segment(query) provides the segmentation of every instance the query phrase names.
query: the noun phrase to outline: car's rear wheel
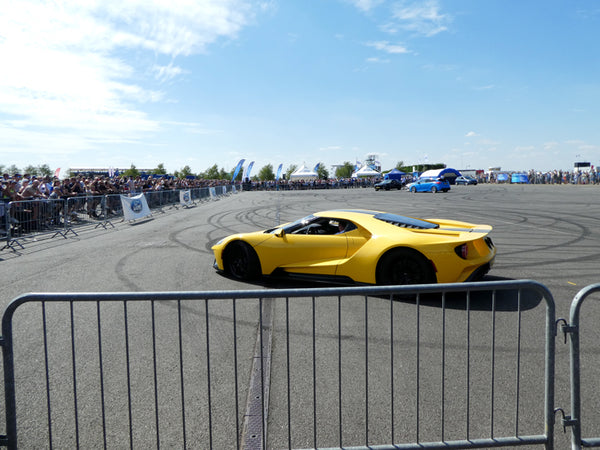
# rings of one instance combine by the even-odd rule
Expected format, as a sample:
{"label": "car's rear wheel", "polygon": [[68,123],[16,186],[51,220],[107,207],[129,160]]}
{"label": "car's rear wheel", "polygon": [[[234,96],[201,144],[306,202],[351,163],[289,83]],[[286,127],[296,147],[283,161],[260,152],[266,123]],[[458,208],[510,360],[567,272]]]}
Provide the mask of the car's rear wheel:
{"label": "car's rear wheel", "polygon": [[431,192],[434,193],[438,192],[437,191],[437,187],[436,186],[432,186],[431,188]]}
{"label": "car's rear wheel", "polygon": [[417,192],[416,187],[412,186],[414,187],[411,187],[410,191],[413,193],[416,193]]}
{"label": "car's rear wheel", "polygon": [[261,273],[260,261],[254,249],[244,242],[239,241],[231,244],[226,249],[224,257],[224,265],[226,273],[237,279],[247,281],[257,279]]}
{"label": "car's rear wheel", "polygon": [[421,254],[414,250],[404,248],[400,248],[389,251],[380,260],[377,267],[377,284],[384,285],[395,285],[426,284],[436,282],[435,275],[432,267],[428,260]]}

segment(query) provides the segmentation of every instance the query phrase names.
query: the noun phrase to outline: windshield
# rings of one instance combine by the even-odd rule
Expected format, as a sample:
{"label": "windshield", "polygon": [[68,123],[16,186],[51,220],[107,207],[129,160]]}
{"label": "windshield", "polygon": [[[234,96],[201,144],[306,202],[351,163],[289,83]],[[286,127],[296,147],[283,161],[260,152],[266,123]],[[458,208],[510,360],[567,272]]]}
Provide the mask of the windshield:
{"label": "windshield", "polygon": [[309,215],[283,227],[283,230],[288,234],[292,234],[297,231],[307,226],[313,222],[318,218],[313,215]]}
{"label": "windshield", "polygon": [[284,226],[281,228],[276,228],[268,230],[265,232],[274,233],[283,230],[285,234],[300,234],[323,235],[336,235],[345,233],[352,230],[356,229],[356,225],[350,221],[341,219],[326,217],[321,217],[310,215]]}

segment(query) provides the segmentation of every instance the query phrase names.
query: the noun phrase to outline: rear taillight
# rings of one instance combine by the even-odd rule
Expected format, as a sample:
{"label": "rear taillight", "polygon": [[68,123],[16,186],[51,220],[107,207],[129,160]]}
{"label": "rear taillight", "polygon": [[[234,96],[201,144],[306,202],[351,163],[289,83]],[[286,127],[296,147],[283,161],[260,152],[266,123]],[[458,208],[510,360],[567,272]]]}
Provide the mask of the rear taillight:
{"label": "rear taillight", "polygon": [[460,245],[455,248],[455,252],[457,255],[463,259],[467,259],[468,255],[468,246],[465,242],[465,244]]}

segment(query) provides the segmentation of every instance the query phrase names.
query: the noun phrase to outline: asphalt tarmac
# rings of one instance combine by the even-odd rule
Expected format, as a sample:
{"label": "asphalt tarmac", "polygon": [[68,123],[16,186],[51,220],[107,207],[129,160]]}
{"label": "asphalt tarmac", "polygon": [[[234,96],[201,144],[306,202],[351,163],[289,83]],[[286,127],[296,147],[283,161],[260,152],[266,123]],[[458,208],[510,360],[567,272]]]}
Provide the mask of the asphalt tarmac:
{"label": "asphalt tarmac", "polygon": [[[344,445],[388,444],[432,440],[475,438],[543,433],[544,300],[528,297],[519,309],[513,299],[500,297],[493,308],[486,299],[474,304],[469,322],[472,338],[465,333],[465,307],[461,300],[449,301],[444,309],[435,300],[423,303],[417,320],[413,299],[394,301],[394,323],[403,324],[394,334],[395,347],[403,356],[395,361],[396,392],[392,402],[389,388],[389,301],[369,299],[368,310],[361,298],[349,298],[338,323],[336,298],[324,299],[315,306],[310,298],[287,305],[281,300],[273,301],[273,315],[268,448],[287,447],[290,439],[294,448],[337,446],[342,428]],[[580,289],[600,281],[600,186],[547,185],[454,186],[450,192],[413,194],[403,191],[381,191],[365,188],[343,190],[243,192],[189,209],[171,210],[135,224],[114,223],[115,228],[82,230],[79,235],[27,243],[24,250],[0,252],[1,306],[3,311],[11,300],[27,292],[109,292],[254,290],[319,286],[278,282],[242,283],[214,273],[211,246],[226,235],[272,227],[317,211],[339,208],[374,209],[423,218],[446,218],[493,225],[492,238],[499,252],[486,281],[532,279],[548,288],[555,302],[556,318],[568,318],[571,301]],[[177,366],[176,312],[183,314],[183,341],[202,340],[208,323],[211,330],[210,348],[212,381],[210,396],[214,434],[209,433],[205,407],[192,418],[193,407],[189,407],[186,443],[189,448],[236,448],[226,424],[231,423],[233,372],[231,364],[219,367],[218,361],[231,359],[231,304],[188,304],[178,310],[174,303],[158,302],[152,314],[140,305],[131,305],[129,334],[136,351],[130,378],[146,387],[129,399],[135,410],[144,410],[144,400],[152,400],[152,376],[135,372],[152,363],[152,335],[160,337],[153,345],[166,367],[158,368],[157,408],[165,413],[157,419],[150,409],[134,418],[135,433],[128,435],[126,419],[113,412],[126,408],[122,354],[123,315],[120,307],[102,309],[102,358],[106,368],[106,384],[104,408],[97,378],[85,378],[84,372],[98,366],[97,307],[92,304],[74,308],[76,353],[97,355],[77,368],[83,373],[74,378],[69,354],[45,353],[40,315],[46,314],[48,343],[70,349],[70,308],[42,311],[38,305],[25,305],[15,319],[15,351],[20,448],[46,446],[49,436],[45,412],[47,386],[42,363],[47,356],[54,365],[50,377],[54,447],[72,447],[76,438],[89,446],[128,447],[129,439],[143,446],[160,432],[161,446],[182,446],[178,385],[159,382]],[[599,394],[595,390],[600,372],[598,301],[585,303],[582,329],[584,418],[586,435],[600,436]],[[240,303],[237,315],[240,423],[246,407],[257,333],[256,301]],[[561,332],[556,338],[556,367],[555,406],[569,412],[569,353]],[[206,372],[207,362],[201,347],[189,350],[186,374]],[[205,385],[201,392],[186,391],[191,403],[205,405],[209,398]],[[568,448],[569,434],[564,435],[557,415],[556,448]],[[291,396],[292,431],[288,434],[286,397]],[[80,398],[76,420],[72,391],[75,378]],[[464,392],[466,366],[471,387],[467,407]],[[415,334],[419,335],[420,364],[415,366]],[[78,439],[69,428],[75,420],[81,422]],[[367,365],[363,356],[365,333],[369,336]],[[341,354],[345,357],[342,364],[327,365]],[[285,356],[287,344],[291,360],[289,373]],[[517,338],[522,350],[518,355],[514,351]],[[324,364],[315,376],[315,361]],[[396,419],[388,418],[393,404]],[[368,401],[363,391],[368,378]],[[286,319],[293,324],[286,335]],[[344,388],[338,393],[340,373]],[[311,412],[316,397],[317,414]],[[345,406],[340,414],[339,397]],[[519,410],[517,425],[513,411]],[[415,386],[417,369],[421,378]]]}

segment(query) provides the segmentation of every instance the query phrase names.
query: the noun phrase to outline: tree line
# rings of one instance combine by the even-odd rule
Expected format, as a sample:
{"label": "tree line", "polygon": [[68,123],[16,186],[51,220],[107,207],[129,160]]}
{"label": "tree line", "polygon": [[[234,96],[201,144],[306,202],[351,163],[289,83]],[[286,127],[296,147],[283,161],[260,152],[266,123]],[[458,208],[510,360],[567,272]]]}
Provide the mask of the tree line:
{"label": "tree line", "polygon": [[[215,164],[204,171],[195,174],[188,165],[184,166],[181,170],[177,170],[170,174],[165,168],[163,163],[159,163],[157,167],[151,170],[147,175],[171,176],[181,179],[191,176],[203,179],[218,180],[232,180],[235,167],[228,171],[226,169]],[[54,175],[54,171],[46,164],[35,166],[29,165],[21,170],[14,165],[7,167],[4,165],[0,164],[0,174],[5,173],[12,175],[16,173],[27,174],[40,177],[50,177]],[[269,163],[261,168],[256,174],[251,176],[252,181],[271,181],[275,180],[276,176],[273,165]],[[445,168],[445,164],[430,164],[414,166],[406,166],[403,161],[399,161],[394,168],[407,173],[412,173],[413,169],[420,172],[431,169]],[[334,174],[334,178],[350,178],[355,170],[355,165],[346,160],[342,165],[336,166]],[[319,179],[330,179],[330,173],[323,163],[319,163],[316,171]],[[131,167],[120,174],[122,176],[134,178],[142,174],[133,163]],[[285,179],[290,179],[291,174],[298,169],[298,165],[292,164],[283,172]],[[243,171],[240,171],[237,175],[235,181],[242,181]]]}

